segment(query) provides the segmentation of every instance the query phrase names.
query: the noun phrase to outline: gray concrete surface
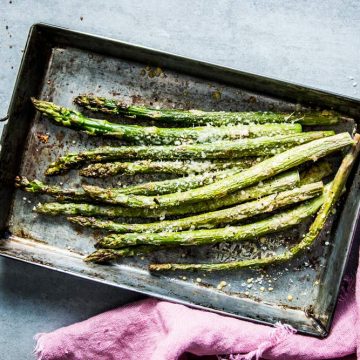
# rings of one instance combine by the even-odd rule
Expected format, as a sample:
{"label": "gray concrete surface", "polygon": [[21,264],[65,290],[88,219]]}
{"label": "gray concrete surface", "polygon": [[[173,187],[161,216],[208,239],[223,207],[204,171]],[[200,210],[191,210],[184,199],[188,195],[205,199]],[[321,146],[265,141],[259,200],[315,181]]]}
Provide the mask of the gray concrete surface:
{"label": "gray concrete surface", "polygon": [[[33,23],[44,22],[115,38],[256,73],[304,84],[359,98],[360,94],[360,2],[356,0],[330,0],[326,1],[298,0],[255,0],[247,1],[225,0],[221,1],[119,0],[98,1],[42,0],[0,0],[0,118],[6,113],[29,28]],[[33,335],[38,331],[44,332],[80,320],[109,308],[138,298],[137,294],[120,290],[9,260],[0,259],[0,347],[2,360],[32,359]]]}

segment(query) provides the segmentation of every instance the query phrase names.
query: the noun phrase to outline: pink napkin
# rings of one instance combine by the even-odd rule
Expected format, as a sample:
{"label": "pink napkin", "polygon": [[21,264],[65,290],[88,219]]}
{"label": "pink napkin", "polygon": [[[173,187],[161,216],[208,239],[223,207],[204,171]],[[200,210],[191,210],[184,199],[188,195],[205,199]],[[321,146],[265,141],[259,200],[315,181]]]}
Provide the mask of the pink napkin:
{"label": "pink napkin", "polygon": [[[82,322],[48,333],[36,334],[37,345],[35,351],[38,360],[133,360],[156,360],[193,359],[192,354],[199,356],[210,355],[217,355],[217,359],[251,360],[260,358],[292,360],[339,359],[357,352],[360,356],[360,325],[357,318],[360,302],[360,271],[358,271],[356,293],[354,281],[345,281],[336,311],[331,333],[325,340],[295,334],[290,326],[278,324],[274,327],[260,325],[204,311],[197,310],[181,305],[153,299],[148,299],[109,311]],[[355,355],[351,358],[356,359]]]}

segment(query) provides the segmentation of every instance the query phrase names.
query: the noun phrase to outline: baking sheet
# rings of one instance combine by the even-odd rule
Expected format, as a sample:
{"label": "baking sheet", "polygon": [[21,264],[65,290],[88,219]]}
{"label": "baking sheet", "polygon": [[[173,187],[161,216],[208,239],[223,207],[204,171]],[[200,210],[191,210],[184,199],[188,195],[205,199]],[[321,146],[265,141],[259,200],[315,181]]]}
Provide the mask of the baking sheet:
{"label": "baking sheet", "polygon": [[[267,255],[299,241],[302,227],[258,241],[235,244],[222,244],[198,248],[162,250],[143,258],[129,258],[111,266],[85,264],[82,260],[83,255],[93,251],[93,245],[102,233],[69,225],[64,217],[48,217],[36,214],[31,210],[37,202],[46,200],[44,196],[29,194],[13,189],[13,178],[18,174],[45,181],[44,171],[50,162],[66,152],[107,144],[116,144],[116,140],[94,138],[54,125],[34,112],[28,99],[31,95],[66,106],[75,107],[72,103],[73,97],[81,93],[92,92],[103,96],[119,98],[130,104],[144,104],[156,107],[197,108],[208,110],[255,110],[292,111],[302,106],[333,107],[358,120],[360,104],[354,100],[303,87],[194,61],[115,41],[44,25],[37,25],[32,28],[9,112],[10,118],[3,138],[0,162],[0,195],[4,205],[0,212],[0,224],[4,238],[0,243],[0,252],[4,255],[155,296],[265,323],[286,322],[303,332],[324,337],[329,328],[342,274],[351,244],[359,208],[359,171],[353,171],[347,193],[338,209],[336,216],[328,223],[328,233],[324,232],[310,252],[288,263],[263,270],[247,270],[209,273],[180,273],[152,276],[147,272],[148,262],[178,262],[223,261]],[[82,180],[95,184],[97,180],[81,179],[75,170],[65,175],[46,179],[49,184],[61,182],[67,187],[79,187]],[[117,176],[108,180],[108,185],[127,184],[145,180],[141,177]],[[337,131],[351,130],[354,124],[347,122],[338,126]],[[43,144],[38,137],[42,134],[49,134],[49,141]],[[228,284],[220,289],[218,285],[224,280]]]}

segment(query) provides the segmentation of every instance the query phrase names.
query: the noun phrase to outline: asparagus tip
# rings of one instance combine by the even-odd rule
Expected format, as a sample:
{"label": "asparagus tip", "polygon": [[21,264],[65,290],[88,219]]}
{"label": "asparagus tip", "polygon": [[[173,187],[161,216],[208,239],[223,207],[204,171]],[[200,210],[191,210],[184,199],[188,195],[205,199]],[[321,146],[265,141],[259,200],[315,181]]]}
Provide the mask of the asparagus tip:
{"label": "asparagus tip", "polygon": [[95,189],[99,188],[93,185],[83,184],[81,184],[81,186],[83,189],[83,190],[87,192],[88,191],[93,190],[91,189]]}
{"label": "asparagus tip", "polygon": [[172,266],[171,264],[149,264],[149,271],[151,272],[155,272],[162,271],[171,270]]}
{"label": "asparagus tip", "polygon": [[34,106],[38,111],[42,111],[44,110],[43,107],[44,105],[51,104],[51,103],[34,98],[36,97],[31,97],[31,101]]}
{"label": "asparagus tip", "polygon": [[42,213],[46,214],[46,211],[43,211],[43,208],[44,204],[39,202],[39,203],[34,206],[32,210],[35,212]]}
{"label": "asparagus tip", "polygon": [[40,191],[44,188],[44,184],[36,179],[31,181],[25,177],[21,176],[16,176],[15,179],[15,187],[26,191],[29,192],[33,192],[35,193]]}
{"label": "asparagus tip", "polygon": [[84,259],[85,262],[89,262],[105,264],[110,262],[110,261],[114,259],[114,256],[112,252],[104,249],[100,249],[102,250],[97,250],[86,257]]}
{"label": "asparagus tip", "polygon": [[84,94],[79,94],[81,95],[76,96],[73,101],[76,104],[80,105],[84,105],[89,103],[88,98],[88,96]]}
{"label": "asparagus tip", "polygon": [[102,244],[101,240],[99,241],[98,242],[94,244],[94,247],[97,249],[101,249],[102,248]]}
{"label": "asparagus tip", "polygon": [[67,217],[67,220],[72,223],[83,226],[87,226],[91,224],[93,222],[97,220],[93,217],[86,217],[80,216],[76,216],[74,217]]}
{"label": "asparagus tip", "polygon": [[37,104],[39,104],[40,100],[39,100],[34,97],[30,97],[30,99],[31,101],[36,108]]}
{"label": "asparagus tip", "polygon": [[18,175],[18,176],[15,177],[15,187],[20,188],[24,183],[24,182],[28,183],[28,180],[24,177],[22,177]]}
{"label": "asparagus tip", "polygon": [[51,164],[45,172],[45,175],[48,176],[56,175],[60,173],[60,170],[56,167],[51,167]]}

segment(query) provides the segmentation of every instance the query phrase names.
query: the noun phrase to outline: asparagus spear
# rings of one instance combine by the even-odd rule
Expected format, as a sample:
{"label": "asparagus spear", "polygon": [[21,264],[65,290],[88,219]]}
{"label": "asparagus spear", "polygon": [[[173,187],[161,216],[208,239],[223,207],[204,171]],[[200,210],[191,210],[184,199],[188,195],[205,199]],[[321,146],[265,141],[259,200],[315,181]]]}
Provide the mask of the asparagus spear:
{"label": "asparagus spear", "polygon": [[333,173],[334,170],[330,162],[329,162],[325,160],[320,160],[304,171],[300,173],[300,185],[316,182],[321,180],[329,175]]}
{"label": "asparagus spear", "polygon": [[226,162],[222,161],[213,162],[207,161],[202,162],[200,161],[163,161],[141,160],[133,162],[119,162],[99,163],[91,164],[81,170],[80,171],[80,175],[88,177],[106,177],[118,174],[132,175],[140,173],[165,173],[179,175],[202,173],[209,171],[213,171],[230,168],[244,169],[253,165],[257,161],[252,159],[245,159],[238,161],[230,161]]}
{"label": "asparagus spear", "polygon": [[50,165],[46,173],[48,175],[54,175],[82,165],[87,162],[100,162],[129,159],[179,160],[186,159],[230,159],[240,158],[248,156],[268,156],[272,154],[276,154],[294,146],[333,135],[334,131],[319,131],[290,135],[282,135],[271,137],[263,137],[255,139],[242,139],[235,141],[228,141],[216,142],[208,144],[189,144],[178,146],[165,145],[161,146],[102,147],[78,153],[69,153]]}
{"label": "asparagus spear", "polygon": [[49,195],[55,197],[59,201],[86,201],[91,199],[83,190],[71,189],[64,189],[58,186],[47,185],[42,182],[38,180],[29,181],[26,177],[17,176],[15,179],[15,186],[19,188],[24,191],[32,193],[39,193]]}
{"label": "asparagus spear", "polygon": [[360,151],[360,136],[355,134],[355,144],[343,160],[332,183],[327,185],[323,195],[319,198],[311,201],[316,201],[322,197],[322,205],[317,215],[308,232],[303,239],[299,243],[283,253],[275,256],[257,259],[244,260],[225,263],[201,264],[151,264],[149,269],[153,271],[176,270],[197,270],[206,271],[225,270],[240,269],[250,267],[258,267],[272,265],[288,261],[297,256],[312,245],[320,234],[324,226],[326,221],[334,208],[336,203],[339,199],[345,187],[345,184],[355,161]]}
{"label": "asparagus spear", "polygon": [[162,195],[155,197],[132,195],[123,195],[117,197],[117,202],[127,207],[156,209],[167,208],[209,200],[216,200],[226,196],[236,191],[273,176],[279,173],[299,165],[309,160],[314,160],[354,143],[351,137],[347,132],[330,137],[313,141],[309,143],[301,145],[274,156],[259,163],[246,170],[205,186],[178,193]]}
{"label": "asparagus spear", "polygon": [[122,207],[114,206],[104,206],[86,203],[68,203],[51,202],[47,203],[40,203],[34,206],[33,210],[40,214],[51,215],[65,215],[72,216],[76,215],[93,216],[102,216],[111,218],[122,217],[156,217],[161,216],[158,211],[156,214],[154,211],[148,211],[140,209],[131,209]]}
{"label": "asparagus spear", "polygon": [[87,256],[87,257],[83,260],[87,262],[104,263],[124,257],[130,257],[144,255],[154,251],[159,250],[159,247],[153,246],[138,246],[136,247],[132,247],[124,248],[119,250],[109,249],[99,249]]}
{"label": "asparagus spear", "polygon": [[36,109],[60,125],[74,129],[83,131],[90,135],[100,135],[113,137],[137,143],[152,144],[175,144],[190,141],[201,143],[219,140],[230,139],[237,139],[247,137],[269,136],[302,132],[302,128],[300,124],[272,124],[256,125],[258,124],[232,126],[212,127],[170,128],[144,127],[136,125],[128,125],[112,123],[104,120],[89,118],[74,110],[59,106],[53,103],[39,100],[32,98],[32,101]]}
{"label": "asparagus spear", "polygon": [[95,247],[118,249],[125,247],[136,245],[148,245],[165,246],[169,245],[186,246],[213,244],[221,242],[238,242],[246,240],[251,240],[261,236],[277,232],[288,228],[298,224],[316,212],[321,206],[323,202],[323,195],[301,204],[291,210],[279,213],[263,220],[245,225],[239,226],[230,226],[223,228],[204,230],[197,230],[177,232],[143,233],[111,234],[101,239]]}
{"label": "asparagus spear", "polygon": [[243,190],[221,199],[215,202],[211,201],[159,210],[127,208],[116,206],[105,206],[93,205],[85,203],[80,204],[72,203],[50,203],[38,204],[34,209],[36,212],[48,215],[65,215],[72,216],[76,215],[91,216],[101,216],[110,218],[123,217],[137,217],[162,218],[166,215],[179,215],[209,211],[258,198],[267,195],[293,188],[299,181],[299,176],[297,172],[289,172],[281,175],[264,183],[263,186],[257,186],[249,187]]}
{"label": "asparagus spear", "polygon": [[178,123],[190,125],[201,125],[210,124],[214,125],[239,124],[264,123],[287,123],[298,122],[305,125],[326,125],[337,124],[341,118],[339,114],[329,111],[286,114],[267,112],[208,112],[197,110],[192,110],[154,109],[143,106],[139,106],[127,105],[120,101],[87,95],[81,95],[75,98],[75,103],[92,111],[115,115],[122,115],[134,118],[143,118],[157,121],[173,123]]}
{"label": "asparagus spear", "polygon": [[[159,211],[155,211],[154,213],[166,215],[182,215],[192,213],[208,212],[221,208],[244,202],[274,193],[290,189],[296,186],[299,181],[299,174],[296,172],[289,172],[263,182],[262,186],[254,185],[243,190],[237,191],[227,196],[214,201],[210,200],[182,206],[180,207],[173,207]],[[106,189],[84,185],[83,187],[90,197],[97,201],[112,204],[117,204],[120,196],[120,200],[123,194],[122,189]],[[217,179],[226,178],[227,174],[222,173]],[[175,191],[180,191],[177,187]],[[147,183],[150,184],[157,184],[155,183]],[[212,179],[209,183],[213,182]]]}
{"label": "asparagus spear", "polygon": [[[221,179],[233,173],[238,170],[226,170],[220,171],[213,173],[208,173],[181,178],[168,180],[151,182],[120,188],[104,189],[99,187],[82,185],[88,190],[89,194],[88,194],[82,190],[74,189],[63,189],[62,187],[55,185],[47,185],[36,179],[31,181],[24,177],[17,176],[15,180],[15,185],[22,190],[33,193],[39,193],[52,196],[61,202],[64,201],[88,201],[96,197],[90,193],[113,193],[145,195],[152,195],[169,193],[177,191],[182,191],[212,183],[216,179]],[[100,195],[98,199],[102,199]]]}
{"label": "asparagus spear", "polygon": [[209,184],[217,180],[222,179],[239,171],[238,169],[228,169],[222,171],[207,173],[172,179],[159,181],[149,182],[121,188],[104,188],[88,185],[83,185],[85,192],[92,198],[103,202],[116,204],[116,198],[119,194],[136,195],[153,195],[164,194],[183,191]]}
{"label": "asparagus spear", "polygon": [[110,221],[101,220],[93,217],[78,217],[68,218],[69,221],[84,226],[88,226],[93,228],[102,229],[117,233],[129,233],[133,232],[138,233],[169,232],[177,232],[192,229],[211,229],[218,226],[236,223],[240,221],[260,214],[274,211],[282,207],[307,200],[321,194],[323,190],[323,185],[321,181],[316,183],[310,184],[291,190],[270,195],[260,199],[233,207],[175,220],[171,220],[142,224],[127,224]]}

